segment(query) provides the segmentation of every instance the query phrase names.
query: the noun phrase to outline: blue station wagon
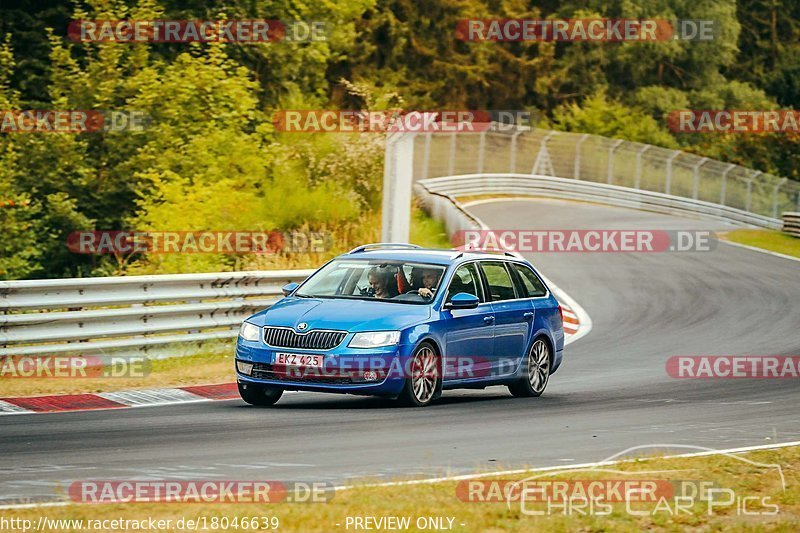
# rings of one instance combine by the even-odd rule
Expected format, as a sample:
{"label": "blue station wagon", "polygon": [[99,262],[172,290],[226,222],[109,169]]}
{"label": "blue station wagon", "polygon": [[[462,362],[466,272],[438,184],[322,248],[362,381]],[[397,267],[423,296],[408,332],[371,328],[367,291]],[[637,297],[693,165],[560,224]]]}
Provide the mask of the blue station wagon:
{"label": "blue station wagon", "polygon": [[235,364],[239,393],[246,403],[262,406],[275,404],[285,389],[394,397],[407,406],[425,406],[438,398],[445,389],[506,385],[515,397],[541,396],[551,375],[561,364],[564,342],[563,320],[559,304],[533,266],[509,254],[483,253],[425,249],[413,245],[381,243],[361,246],[326,263],[301,284],[291,283],[282,288],[285,297],[269,308],[247,318],[242,325],[235,349]]}

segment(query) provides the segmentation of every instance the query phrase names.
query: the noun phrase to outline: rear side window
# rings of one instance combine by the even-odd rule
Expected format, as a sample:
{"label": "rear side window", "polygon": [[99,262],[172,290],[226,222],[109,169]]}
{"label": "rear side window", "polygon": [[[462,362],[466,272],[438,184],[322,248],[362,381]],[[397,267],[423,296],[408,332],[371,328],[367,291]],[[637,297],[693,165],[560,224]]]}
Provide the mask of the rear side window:
{"label": "rear side window", "polygon": [[485,275],[492,301],[497,301],[514,299],[517,297],[515,293],[514,286],[510,274],[503,262],[482,262],[481,267]]}
{"label": "rear side window", "polygon": [[454,274],[447,293],[446,302],[451,301],[454,295],[463,292],[478,297],[480,301],[484,301],[483,297],[483,293],[475,263],[469,263],[458,268]]}
{"label": "rear side window", "polygon": [[523,265],[518,264],[514,264],[513,267],[518,273],[527,294],[527,297],[539,297],[544,296],[547,292],[547,290],[541,281],[531,269]]}

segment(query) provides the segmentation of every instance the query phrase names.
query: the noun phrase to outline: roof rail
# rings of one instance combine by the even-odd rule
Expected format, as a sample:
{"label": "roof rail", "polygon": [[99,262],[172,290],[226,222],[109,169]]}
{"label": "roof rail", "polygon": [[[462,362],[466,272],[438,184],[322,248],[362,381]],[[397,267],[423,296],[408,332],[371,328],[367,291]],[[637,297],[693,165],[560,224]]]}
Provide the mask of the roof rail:
{"label": "roof rail", "polygon": [[464,253],[475,253],[496,254],[502,254],[506,256],[513,257],[518,257],[514,253],[506,250],[492,249],[480,249],[476,250],[467,250],[463,251],[461,255]]}
{"label": "roof rail", "polygon": [[417,245],[405,243],[371,243],[369,244],[361,245],[349,251],[348,254],[352,254],[359,253],[363,252],[369,249],[387,248],[404,249],[421,249],[421,247]]}

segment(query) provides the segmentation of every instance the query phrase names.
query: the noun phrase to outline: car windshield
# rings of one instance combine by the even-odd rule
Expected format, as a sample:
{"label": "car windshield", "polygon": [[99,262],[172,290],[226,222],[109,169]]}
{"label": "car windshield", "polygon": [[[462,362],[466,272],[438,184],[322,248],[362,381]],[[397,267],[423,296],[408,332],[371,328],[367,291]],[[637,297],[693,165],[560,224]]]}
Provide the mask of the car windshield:
{"label": "car windshield", "polygon": [[295,297],[336,298],[346,298],[372,300],[394,303],[429,304],[439,287],[445,267],[441,265],[399,261],[373,260],[356,260],[348,258],[334,260],[318,271],[295,293]]}

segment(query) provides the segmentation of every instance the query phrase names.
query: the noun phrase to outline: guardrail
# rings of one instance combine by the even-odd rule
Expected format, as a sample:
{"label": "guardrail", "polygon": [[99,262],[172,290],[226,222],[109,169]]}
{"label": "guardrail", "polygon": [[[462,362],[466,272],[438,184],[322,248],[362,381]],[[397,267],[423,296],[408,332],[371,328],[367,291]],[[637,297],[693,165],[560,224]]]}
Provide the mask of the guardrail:
{"label": "guardrail", "polygon": [[787,212],[783,214],[783,218],[782,231],[796,237],[800,237],[800,212]]}
{"label": "guardrail", "polygon": [[0,287],[0,355],[43,355],[73,352],[102,354],[112,351],[115,355],[146,354],[159,357],[173,349],[172,344],[234,338],[244,317],[272,305],[280,296],[282,287],[291,281],[300,282],[311,274],[312,270],[163,275],[18,281],[1,281]]}
{"label": "guardrail", "polygon": [[456,196],[499,194],[524,195],[585,201],[673,214],[696,216],[779,229],[780,221],[764,216],[708,202],[648,191],[638,190],[625,187],[546,176],[523,174],[473,174],[428,179],[416,183],[423,184],[430,192]]}

